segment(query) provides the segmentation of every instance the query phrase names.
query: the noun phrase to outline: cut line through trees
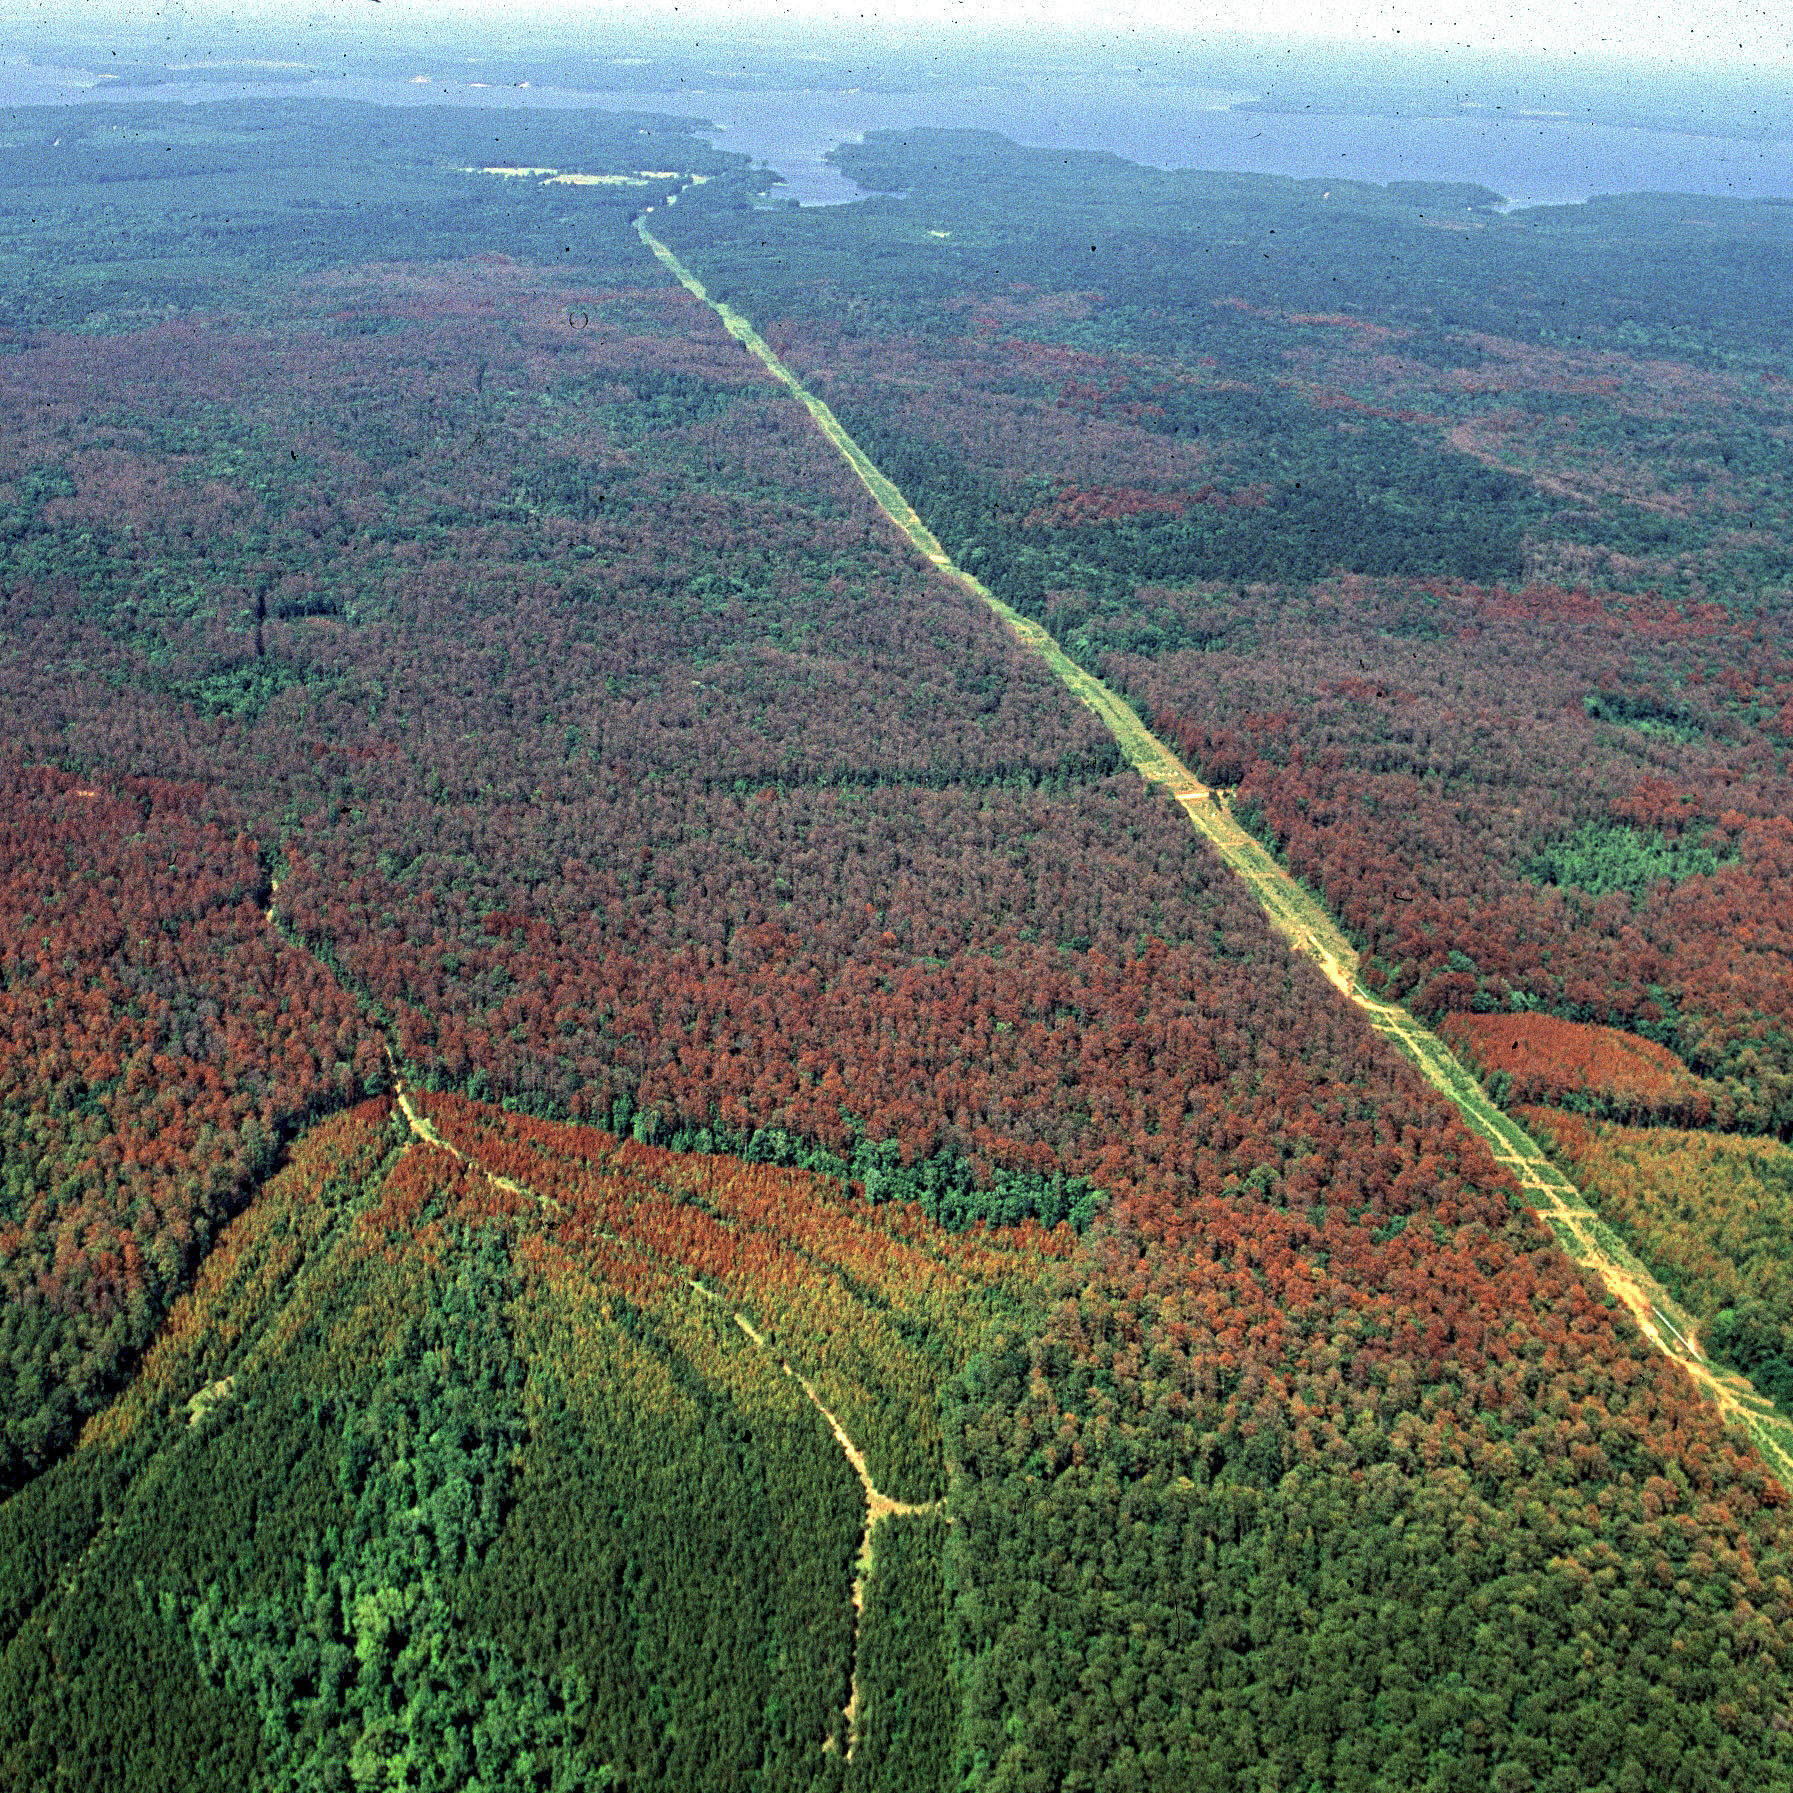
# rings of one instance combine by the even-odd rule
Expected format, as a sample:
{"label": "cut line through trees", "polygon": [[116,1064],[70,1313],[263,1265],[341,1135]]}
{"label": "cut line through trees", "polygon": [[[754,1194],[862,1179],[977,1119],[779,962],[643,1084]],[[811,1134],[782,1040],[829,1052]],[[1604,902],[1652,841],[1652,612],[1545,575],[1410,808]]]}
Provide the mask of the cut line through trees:
{"label": "cut line through trees", "polygon": [[1577,1265],[1597,1276],[1633,1317],[1647,1340],[1691,1377],[1731,1424],[1746,1432],[1784,1485],[1793,1490],[1793,1425],[1740,1374],[1711,1364],[1698,1346],[1694,1321],[1617,1237],[1529,1134],[1498,1109],[1443,1041],[1402,1006],[1374,995],[1359,982],[1359,956],[1322,904],[1237,821],[1224,797],[1201,782],[1149,728],[1126,700],[1071,659],[1044,627],[1020,614],[954,562],[897,486],[869,458],[823,400],[815,396],[737,309],[712,297],[669,247],[650,233],[645,215],[636,219],[637,234],[657,258],[799,400],[887,517],[922,557],[990,609],[1105,724],[1140,777],[1164,789],[1234,874],[1247,882],[1275,931],[1413,1062],[1427,1082],[1452,1102],[1467,1127],[1489,1145],[1496,1161],[1514,1177],[1526,1201]]}

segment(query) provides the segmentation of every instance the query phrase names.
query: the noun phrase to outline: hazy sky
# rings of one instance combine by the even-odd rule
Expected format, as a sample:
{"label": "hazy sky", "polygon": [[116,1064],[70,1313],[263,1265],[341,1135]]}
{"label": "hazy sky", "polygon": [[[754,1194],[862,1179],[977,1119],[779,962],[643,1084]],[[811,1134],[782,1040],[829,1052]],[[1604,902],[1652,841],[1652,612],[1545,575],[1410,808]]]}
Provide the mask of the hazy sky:
{"label": "hazy sky", "polygon": [[[1469,0],[1244,0],[1124,0],[1095,6],[1079,0],[694,0],[223,0],[174,0],[190,24],[227,14],[241,23],[314,21],[335,26],[371,25],[387,41],[410,25],[427,27],[449,18],[506,32],[555,26],[643,24],[745,33],[761,18],[793,25],[864,26],[905,35],[916,29],[938,33],[944,46],[956,32],[999,26],[1177,34],[1199,40],[1236,34],[1516,52],[1728,64],[1734,69],[1793,67],[1793,0]],[[96,21],[108,13],[146,21],[161,0],[62,0],[59,5],[0,0],[0,24],[14,27]]]}
{"label": "hazy sky", "polygon": [[[646,0],[624,9],[536,0],[497,0],[476,7],[468,0],[468,11],[513,18],[628,13],[670,21],[687,18],[743,26],[755,14],[791,20],[852,20],[889,26],[959,24],[1131,29],[1195,35],[1246,34],[1473,47],[1478,49],[1644,55],[1657,60],[1696,54],[1700,59],[1785,64],[1793,59],[1793,0],[1498,0],[1329,0],[1137,0],[1095,7],[1082,0],[884,0],[859,6],[823,0]],[[379,0],[397,12],[441,12],[445,0]]]}

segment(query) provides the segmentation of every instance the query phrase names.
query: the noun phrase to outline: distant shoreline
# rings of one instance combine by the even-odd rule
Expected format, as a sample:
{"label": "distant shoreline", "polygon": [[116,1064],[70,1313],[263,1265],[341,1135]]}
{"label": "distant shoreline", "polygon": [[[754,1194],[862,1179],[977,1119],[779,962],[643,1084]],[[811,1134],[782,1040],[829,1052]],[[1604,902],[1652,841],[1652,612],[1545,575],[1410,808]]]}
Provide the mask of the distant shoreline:
{"label": "distant shoreline", "polygon": [[1413,115],[1307,109],[1286,98],[1238,89],[1061,79],[918,92],[684,87],[665,91],[594,90],[452,79],[355,76],[280,82],[211,79],[115,84],[89,70],[0,62],[0,102],[12,107],[39,104],[196,104],[257,99],[342,98],[393,106],[428,104],[647,112],[705,119],[722,147],[743,151],[785,177],[775,196],[804,206],[850,203],[865,195],[827,160],[830,150],[873,129],[990,128],[1032,147],[1105,150],[1146,165],[1386,183],[1397,180],[1472,182],[1506,195],[1509,209],[1582,202],[1599,193],[1658,192],[1770,200],[1793,199],[1793,140],[1707,135],[1496,109]]}

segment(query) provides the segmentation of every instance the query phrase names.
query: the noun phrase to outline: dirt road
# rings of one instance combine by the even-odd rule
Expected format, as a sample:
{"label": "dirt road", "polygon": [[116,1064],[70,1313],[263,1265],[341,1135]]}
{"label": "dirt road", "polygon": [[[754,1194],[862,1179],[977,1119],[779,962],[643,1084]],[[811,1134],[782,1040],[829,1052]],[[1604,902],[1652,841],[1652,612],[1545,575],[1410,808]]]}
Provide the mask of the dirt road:
{"label": "dirt road", "polygon": [[1358,981],[1358,954],[1319,901],[1236,820],[1225,801],[1190,772],[1123,697],[1070,659],[1042,626],[1019,614],[953,562],[901,492],[871,462],[824,402],[812,395],[740,313],[709,298],[701,282],[649,231],[644,217],[636,222],[641,239],[693,295],[715,309],[725,326],[797,397],[893,523],[930,563],[989,607],[1024,645],[1045,660],[1070,690],[1105,723],[1140,776],[1164,789],[1233,871],[1251,887],[1275,930],[1417,1066],[1423,1077],[1454,1103],[1468,1128],[1488,1143],[1496,1160],[1514,1176],[1527,1200],[1573,1260],[1600,1278],[1656,1348],[1682,1366],[1734,1426],[1746,1432],[1784,1484],[1793,1490],[1793,1426],[1741,1376],[1708,1363],[1699,1347],[1694,1322],[1612,1232],[1531,1136],[1498,1109],[1442,1040],[1401,1007],[1375,996]]}
{"label": "dirt road", "polygon": [[[856,1742],[860,1706],[859,1639],[866,1603],[866,1592],[873,1561],[873,1533],[879,1522],[887,1517],[921,1515],[943,1511],[944,1501],[917,1504],[897,1500],[876,1488],[865,1455],[808,1379],[795,1370],[743,1310],[736,1310],[731,1314],[737,1326],[753,1345],[775,1357],[785,1376],[793,1380],[822,1417],[861,1484],[867,1506],[851,1593],[855,1614],[849,1703],[844,1709],[847,1727],[847,1756],[850,1760]],[[559,1214],[560,1206],[508,1178],[494,1174],[442,1136],[405,1090],[394,1066],[396,1102],[414,1137],[472,1166],[494,1186],[537,1201],[546,1213]],[[694,1278],[688,1278],[692,1290],[711,1302],[722,1303],[724,1298]],[[832,1736],[825,1740],[823,1749],[833,1749]]]}

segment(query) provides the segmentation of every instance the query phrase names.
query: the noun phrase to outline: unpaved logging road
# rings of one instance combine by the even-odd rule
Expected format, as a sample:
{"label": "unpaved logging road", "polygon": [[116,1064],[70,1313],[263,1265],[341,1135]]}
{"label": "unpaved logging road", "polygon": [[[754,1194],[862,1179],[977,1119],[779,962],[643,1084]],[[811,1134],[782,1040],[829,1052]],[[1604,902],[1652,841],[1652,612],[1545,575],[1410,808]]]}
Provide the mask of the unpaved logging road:
{"label": "unpaved logging road", "polygon": [[1320,903],[1234,817],[1222,796],[1201,783],[1119,694],[1071,660],[1044,628],[1016,612],[953,561],[898,488],[876,467],[823,401],[811,393],[738,310],[710,298],[703,285],[649,229],[644,215],[635,226],[644,244],[801,403],[887,516],[931,565],[979,599],[1110,729],[1134,769],[1148,782],[1163,787],[1233,872],[1249,885],[1273,926],[1292,949],[1316,964],[1335,989],[1414,1062],[1426,1080],[1453,1102],[1469,1129],[1484,1140],[1566,1252],[1623,1303],[1653,1345],[1687,1372],[1733,1426],[1745,1431],[1783,1483],[1793,1489],[1793,1426],[1742,1376],[1709,1363],[1699,1345],[1695,1323],[1603,1221],[1532,1137],[1495,1106],[1444,1042],[1401,1006],[1374,995],[1360,983],[1358,954]]}
{"label": "unpaved logging road", "polygon": [[[852,1595],[855,1614],[850,1695],[844,1711],[847,1730],[847,1756],[850,1760],[857,1740],[860,1705],[860,1633],[864,1617],[867,1587],[873,1563],[873,1530],[882,1519],[895,1516],[920,1516],[944,1511],[944,1500],[918,1504],[899,1501],[876,1488],[863,1453],[847,1433],[834,1413],[825,1405],[808,1379],[795,1372],[788,1360],[778,1359],[785,1376],[792,1377],[826,1422],[861,1483],[866,1502],[866,1515],[858,1551]],[[754,1325],[744,1312],[736,1310],[732,1316],[741,1330],[757,1347],[776,1356],[775,1347]],[[723,1299],[693,1280],[693,1289],[715,1301]],[[824,1741],[824,1751],[833,1749],[833,1736]]]}
{"label": "unpaved logging road", "polygon": [[[860,1637],[873,1558],[875,1528],[884,1518],[942,1513],[944,1500],[925,1503],[901,1502],[876,1487],[864,1454],[806,1376],[797,1372],[743,1310],[732,1311],[735,1324],[752,1345],[775,1359],[785,1376],[792,1379],[824,1420],[861,1485],[866,1502],[852,1590],[854,1624],[849,1702],[845,1708],[847,1756],[850,1760],[857,1740],[860,1709]],[[559,1205],[507,1177],[495,1174],[441,1135],[405,1089],[394,1064],[394,1086],[397,1105],[415,1138],[469,1165],[495,1187],[537,1202],[546,1214],[559,1215]],[[709,1301],[725,1305],[724,1297],[688,1276],[692,1291]],[[823,1742],[824,1751],[834,1748],[832,1735]]]}

